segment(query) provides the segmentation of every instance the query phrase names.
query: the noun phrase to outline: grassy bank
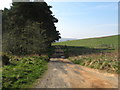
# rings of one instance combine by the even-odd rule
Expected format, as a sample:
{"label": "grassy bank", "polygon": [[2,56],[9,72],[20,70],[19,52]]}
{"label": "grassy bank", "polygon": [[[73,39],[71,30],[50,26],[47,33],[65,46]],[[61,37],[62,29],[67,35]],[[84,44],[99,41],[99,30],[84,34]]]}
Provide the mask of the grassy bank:
{"label": "grassy bank", "polygon": [[35,56],[26,56],[22,57],[12,56],[8,56],[9,58],[10,64],[8,65],[4,65],[2,69],[3,71],[2,70],[3,80],[3,89],[6,88],[31,88],[33,83],[34,83],[36,79],[40,78],[42,75],[47,69],[47,60],[48,58],[44,56],[45,57]]}
{"label": "grassy bank", "polygon": [[[119,67],[118,63],[120,63],[120,61],[118,61],[118,36],[116,35],[114,36],[104,37],[98,38],[94,38],[84,39],[76,40],[61,42],[54,43],[53,46],[56,45],[61,45],[62,48],[64,45],[64,48],[63,48],[65,52],[68,57],[68,59],[72,61],[73,63],[82,65],[88,67],[102,70],[112,73],[119,73],[120,71],[118,69]],[[65,47],[66,45],[66,49]]]}

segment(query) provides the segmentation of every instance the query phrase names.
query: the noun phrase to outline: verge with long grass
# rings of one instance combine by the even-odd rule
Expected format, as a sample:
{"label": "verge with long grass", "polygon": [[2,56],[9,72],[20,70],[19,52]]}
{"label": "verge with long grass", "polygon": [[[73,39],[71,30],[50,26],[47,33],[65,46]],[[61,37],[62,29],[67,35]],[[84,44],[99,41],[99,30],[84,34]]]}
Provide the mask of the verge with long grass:
{"label": "verge with long grass", "polygon": [[28,56],[20,57],[7,55],[6,57],[10,58],[9,59],[9,63],[8,65],[4,65],[2,68],[2,80],[3,78],[2,85],[3,83],[2,87],[3,89],[8,88],[32,88],[32,84],[39,78],[40,78],[47,69],[47,61],[48,57],[36,56]]}

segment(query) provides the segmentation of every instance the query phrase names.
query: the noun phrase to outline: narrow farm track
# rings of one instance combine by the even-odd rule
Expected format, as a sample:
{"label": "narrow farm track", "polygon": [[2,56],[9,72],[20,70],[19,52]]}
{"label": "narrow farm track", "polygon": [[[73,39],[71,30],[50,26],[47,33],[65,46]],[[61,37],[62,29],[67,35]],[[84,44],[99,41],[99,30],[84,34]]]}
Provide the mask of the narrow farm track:
{"label": "narrow farm track", "polygon": [[51,58],[49,63],[49,67],[48,70],[41,80],[38,81],[35,87],[36,88],[118,88],[118,75],[114,74],[105,73],[101,72],[98,71],[100,70],[97,70],[93,69],[78,65],[74,64],[68,60],[67,59],[59,58]]}

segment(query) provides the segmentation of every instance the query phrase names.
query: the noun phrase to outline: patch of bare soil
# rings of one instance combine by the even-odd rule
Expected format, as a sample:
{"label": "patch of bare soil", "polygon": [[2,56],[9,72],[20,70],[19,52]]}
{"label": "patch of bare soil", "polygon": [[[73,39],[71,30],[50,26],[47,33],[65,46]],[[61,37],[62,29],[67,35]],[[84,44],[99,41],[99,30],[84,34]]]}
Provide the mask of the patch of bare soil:
{"label": "patch of bare soil", "polygon": [[47,72],[43,78],[37,82],[36,86],[34,87],[37,88],[118,88],[118,75],[114,74],[99,72],[99,70],[92,69],[82,66],[74,64],[68,60],[67,59],[55,58],[51,58],[49,65],[49,68]]}

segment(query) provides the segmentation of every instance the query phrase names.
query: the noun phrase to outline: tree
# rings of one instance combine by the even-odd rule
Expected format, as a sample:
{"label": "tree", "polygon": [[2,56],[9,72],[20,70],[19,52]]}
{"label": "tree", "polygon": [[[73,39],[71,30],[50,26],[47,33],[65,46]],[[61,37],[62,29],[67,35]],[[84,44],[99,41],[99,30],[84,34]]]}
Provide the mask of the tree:
{"label": "tree", "polygon": [[52,11],[50,10],[51,6],[48,6],[47,3],[43,2],[35,3],[37,2],[14,2],[10,9],[4,9],[3,12],[3,48],[4,51],[10,53],[19,55],[32,54],[39,54],[47,52],[48,48],[51,47],[51,43],[55,41],[55,40],[59,40],[60,36],[58,35],[60,35],[59,31],[56,31],[56,28],[54,23],[56,23],[59,21],[52,15]]}

